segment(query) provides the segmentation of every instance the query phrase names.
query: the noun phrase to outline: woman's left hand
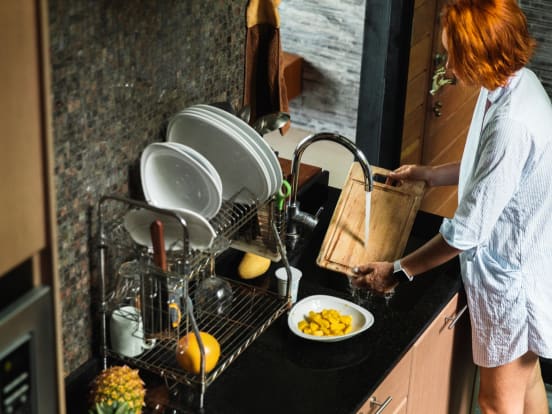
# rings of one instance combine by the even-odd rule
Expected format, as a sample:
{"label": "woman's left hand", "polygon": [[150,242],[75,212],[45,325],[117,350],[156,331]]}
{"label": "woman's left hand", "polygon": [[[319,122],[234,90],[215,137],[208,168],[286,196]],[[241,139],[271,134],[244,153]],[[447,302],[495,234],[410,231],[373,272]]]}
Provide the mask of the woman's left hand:
{"label": "woman's left hand", "polygon": [[385,294],[393,291],[398,284],[398,281],[393,276],[393,263],[389,262],[374,262],[353,268],[352,285],[359,288],[366,288],[376,293]]}

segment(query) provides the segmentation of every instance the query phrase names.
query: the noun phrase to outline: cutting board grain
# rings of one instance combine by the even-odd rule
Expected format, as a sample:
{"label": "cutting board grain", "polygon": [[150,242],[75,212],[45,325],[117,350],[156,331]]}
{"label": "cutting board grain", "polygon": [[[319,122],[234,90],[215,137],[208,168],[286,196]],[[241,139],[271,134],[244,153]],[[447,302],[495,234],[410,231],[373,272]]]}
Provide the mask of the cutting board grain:
{"label": "cutting board grain", "polygon": [[382,183],[390,171],[373,165],[374,186],[371,195],[371,205],[368,244],[364,244],[365,224],[365,207],[366,197],[363,172],[359,164],[355,161],[350,170],[335,209],[317,259],[317,264],[324,268],[351,275],[353,266],[373,261],[393,261],[403,254],[413,223],[424,193],[425,183],[421,181],[412,181],[388,184]]}

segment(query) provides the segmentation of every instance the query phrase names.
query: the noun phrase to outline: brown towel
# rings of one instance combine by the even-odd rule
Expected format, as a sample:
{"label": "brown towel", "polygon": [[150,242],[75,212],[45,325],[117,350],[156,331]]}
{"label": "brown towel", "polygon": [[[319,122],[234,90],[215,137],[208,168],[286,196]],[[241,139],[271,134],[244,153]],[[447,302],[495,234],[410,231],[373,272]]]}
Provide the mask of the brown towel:
{"label": "brown towel", "polygon": [[[283,57],[280,39],[280,18],[277,8],[281,0],[250,0],[247,9],[247,28],[245,66],[244,105],[249,105],[251,109],[250,123],[254,123],[261,116],[276,112],[288,112],[289,108],[284,78]],[[282,135],[289,129],[289,123],[279,130]]]}

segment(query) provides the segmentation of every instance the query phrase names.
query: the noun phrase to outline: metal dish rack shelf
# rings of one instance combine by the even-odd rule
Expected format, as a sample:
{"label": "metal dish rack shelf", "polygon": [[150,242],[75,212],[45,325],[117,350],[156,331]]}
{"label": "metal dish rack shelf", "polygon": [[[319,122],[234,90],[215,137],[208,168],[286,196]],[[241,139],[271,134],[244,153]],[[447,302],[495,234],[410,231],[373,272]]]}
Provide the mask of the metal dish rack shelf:
{"label": "metal dish rack shelf", "polygon": [[[285,230],[284,212],[277,210],[274,196],[265,202],[248,205],[225,202],[218,213],[210,222],[217,235],[210,251],[190,249],[186,225],[181,220],[183,235],[183,248],[166,252],[170,270],[166,272],[151,264],[152,252],[134,241],[124,227],[124,215],[132,209],[147,209],[166,216],[177,217],[174,212],[154,207],[142,202],[115,195],[101,197],[98,210],[99,216],[98,226],[100,273],[101,350],[105,369],[109,358],[160,375],[170,388],[180,384],[198,386],[200,391],[199,404],[203,408],[205,390],[249,345],[290,307],[290,296],[283,297],[267,289],[223,277],[232,287],[232,303],[222,315],[205,303],[199,309],[192,300],[205,270],[213,265],[214,257],[230,246],[264,255],[274,260],[282,259],[289,269],[282,241]],[[166,297],[178,293],[181,298],[179,323],[170,323],[170,311],[164,297],[156,294],[159,299],[150,310],[144,299],[144,294],[138,302],[144,324],[149,312],[153,311],[160,322],[158,332],[153,336],[154,346],[135,356],[124,356],[110,347],[109,329],[110,317],[113,310],[123,305],[122,299],[117,296],[118,269],[129,260],[139,264],[140,274],[140,289],[146,290],[144,281],[162,283],[167,290]],[[192,332],[199,338],[199,331],[208,332],[216,338],[221,348],[220,360],[212,371],[206,373],[203,363],[199,374],[192,374],[181,368],[176,357],[179,339],[187,333]],[[202,359],[205,353],[202,341],[198,340]]]}

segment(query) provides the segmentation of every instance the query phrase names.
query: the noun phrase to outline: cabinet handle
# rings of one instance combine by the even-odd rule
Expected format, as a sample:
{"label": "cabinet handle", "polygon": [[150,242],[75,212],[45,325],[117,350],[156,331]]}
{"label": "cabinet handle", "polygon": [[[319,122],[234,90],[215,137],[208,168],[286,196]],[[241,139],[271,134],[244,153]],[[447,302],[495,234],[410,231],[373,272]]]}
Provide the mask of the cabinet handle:
{"label": "cabinet handle", "polygon": [[373,396],[370,401],[370,406],[376,406],[381,407],[373,414],[382,414],[385,409],[391,402],[393,397],[389,396],[388,396],[386,400],[382,403],[378,402],[375,396]]}
{"label": "cabinet handle", "polygon": [[467,309],[467,305],[465,305],[455,316],[445,317],[445,321],[448,322],[449,322],[448,329],[453,329],[459,319]]}

